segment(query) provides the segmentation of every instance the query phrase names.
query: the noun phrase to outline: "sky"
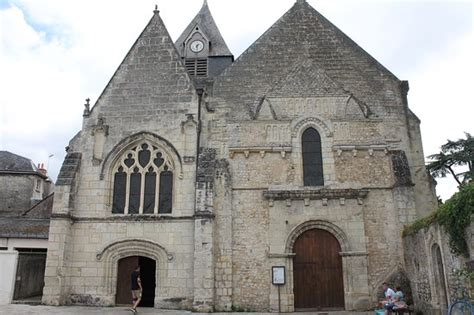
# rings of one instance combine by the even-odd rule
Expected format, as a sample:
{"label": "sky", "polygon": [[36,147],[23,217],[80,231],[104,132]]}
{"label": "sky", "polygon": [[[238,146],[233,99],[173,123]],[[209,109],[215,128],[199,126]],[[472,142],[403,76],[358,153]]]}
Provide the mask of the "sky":
{"label": "sky", "polygon": [[[29,158],[37,164],[43,163],[54,181],[63,161],[69,140],[81,129],[84,99],[89,98],[94,103],[136,39],[151,18],[156,3],[173,41],[178,37],[202,6],[202,0],[84,0],[80,1],[48,0],[0,0],[0,148]],[[409,106],[420,119],[425,156],[439,152],[439,147],[449,139],[455,140],[464,137],[464,132],[474,133],[474,103],[470,92],[474,89],[473,70],[474,42],[473,27],[474,1],[366,0],[308,0],[309,3],[400,79],[410,81]],[[210,9],[219,28],[231,51],[237,57],[294,4],[294,0],[208,0]],[[445,200],[457,190],[454,179],[438,180],[437,193]]]}

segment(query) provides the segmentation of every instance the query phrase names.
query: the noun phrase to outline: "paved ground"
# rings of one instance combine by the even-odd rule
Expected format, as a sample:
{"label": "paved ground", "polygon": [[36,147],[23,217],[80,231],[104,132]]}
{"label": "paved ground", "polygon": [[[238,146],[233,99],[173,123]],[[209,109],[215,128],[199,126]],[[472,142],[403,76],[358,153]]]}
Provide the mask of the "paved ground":
{"label": "paved ground", "polygon": [[[20,304],[11,304],[9,305],[4,305],[0,306],[0,314],[10,315],[51,315],[49,314],[58,315],[87,315],[91,314],[112,315],[132,315],[133,313],[124,307],[107,307],[109,308],[97,307],[71,306],[63,306],[59,307],[38,305],[36,306]],[[151,308],[139,308],[139,314],[152,314],[175,315],[191,315],[195,313],[185,311],[174,311],[162,310]],[[374,314],[374,312],[316,312],[310,313],[298,312],[297,315],[347,315],[351,314],[364,315]],[[273,315],[276,313],[238,313],[238,315]],[[212,313],[212,315],[227,315],[230,313]]]}

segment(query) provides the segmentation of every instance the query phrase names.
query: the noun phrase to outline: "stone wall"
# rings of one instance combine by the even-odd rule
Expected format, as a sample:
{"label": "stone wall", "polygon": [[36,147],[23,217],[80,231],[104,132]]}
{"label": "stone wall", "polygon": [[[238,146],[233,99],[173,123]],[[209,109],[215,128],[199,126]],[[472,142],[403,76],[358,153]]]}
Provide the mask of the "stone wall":
{"label": "stone wall", "polygon": [[447,305],[451,303],[459,294],[458,290],[469,287],[468,283],[462,281],[460,277],[455,274],[455,271],[466,267],[465,262],[474,260],[474,244],[473,240],[474,230],[474,224],[472,224],[466,229],[466,233],[470,256],[469,258],[456,256],[451,253],[449,246],[449,237],[441,226],[435,223],[430,226],[419,231],[413,235],[407,236],[403,239],[403,243],[405,254],[405,260],[406,270],[411,283],[415,308],[422,311],[426,314],[444,314],[447,309]]}
{"label": "stone wall", "polygon": [[[382,282],[397,274],[404,263],[401,236],[402,226],[415,220],[418,210],[429,207],[430,192],[421,184],[423,177],[412,180],[422,158],[420,138],[415,119],[407,121],[408,113],[397,79],[303,1],[298,1],[293,8],[232,65],[216,78],[214,86],[204,92],[196,90],[185,70],[157,11],[122,63],[91,111],[86,105],[82,130],[71,142],[61,173],[54,202],[49,242],[44,303],[114,305],[118,259],[130,256],[146,256],[158,263],[155,307],[194,309],[198,311],[227,310],[278,311],[278,289],[271,284],[271,266],[286,266],[288,282],[281,288],[282,312],[294,311],[293,280],[293,243],[307,229],[322,229],[332,233],[341,247],[346,310],[370,309]],[[164,151],[173,163],[173,209],[171,214],[135,215],[112,213],[114,174],[122,156],[143,141]],[[324,187],[303,186],[302,132],[312,127],[321,135]]]}
{"label": "stone wall", "polygon": [[29,175],[8,175],[2,174],[0,177],[0,194],[0,214],[14,214],[18,215],[27,210],[32,206],[32,199],[34,196],[37,179],[42,181],[41,176]]}

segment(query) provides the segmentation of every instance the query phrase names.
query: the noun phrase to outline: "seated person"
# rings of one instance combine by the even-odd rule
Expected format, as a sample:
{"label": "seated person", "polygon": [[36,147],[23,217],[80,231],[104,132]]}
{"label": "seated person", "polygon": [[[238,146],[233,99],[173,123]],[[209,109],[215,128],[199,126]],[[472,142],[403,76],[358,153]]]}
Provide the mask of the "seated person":
{"label": "seated person", "polygon": [[394,311],[407,308],[406,307],[406,303],[402,300],[404,299],[404,295],[402,291],[401,290],[400,286],[396,286],[396,292],[394,293],[393,298],[384,305],[385,310],[384,315],[390,314]]}
{"label": "seated person", "polygon": [[394,305],[393,310],[407,309],[407,305],[404,299],[405,298],[403,293],[401,290],[400,286],[398,286],[397,285],[395,294],[397,297],[397,301],[394,302],[395,306]]}
{"label": "seated person", "polygon": [[379,302],[381,306],[383,306],[388,303],[391,302],[392,298],[395,296],[395,292],[390,288],[386,282],[382,283],[383,289],[385,299],[384,300]]}

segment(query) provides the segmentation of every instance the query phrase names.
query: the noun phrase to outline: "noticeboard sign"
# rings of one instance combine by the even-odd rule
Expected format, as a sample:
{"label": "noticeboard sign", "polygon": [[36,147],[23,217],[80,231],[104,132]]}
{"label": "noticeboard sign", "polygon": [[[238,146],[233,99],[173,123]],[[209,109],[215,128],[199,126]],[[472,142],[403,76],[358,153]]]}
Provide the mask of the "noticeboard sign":
{"label": "noticeboard sign", "polygon": [[273,266],[272,269],[272,284],[277,285],[284,285],[285,283],[285,267],[283,266]]}

